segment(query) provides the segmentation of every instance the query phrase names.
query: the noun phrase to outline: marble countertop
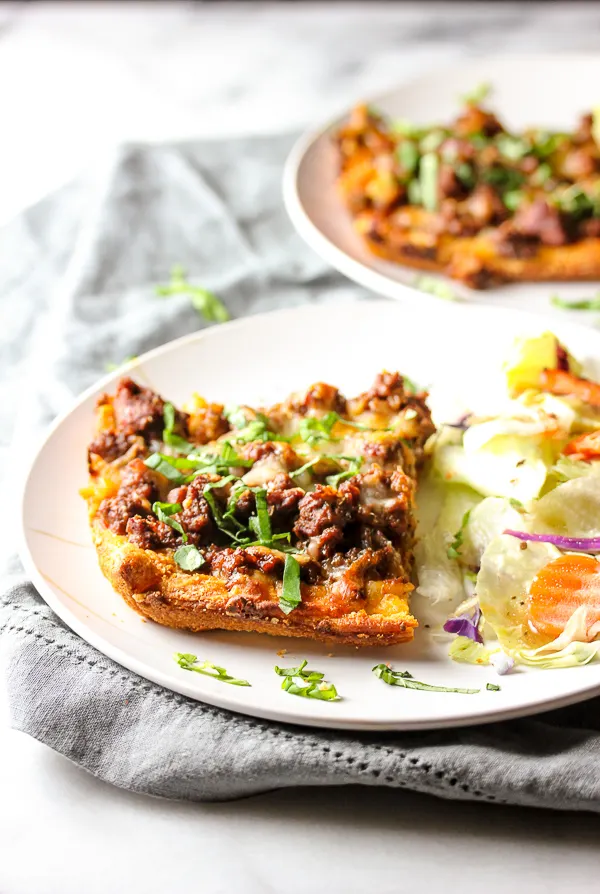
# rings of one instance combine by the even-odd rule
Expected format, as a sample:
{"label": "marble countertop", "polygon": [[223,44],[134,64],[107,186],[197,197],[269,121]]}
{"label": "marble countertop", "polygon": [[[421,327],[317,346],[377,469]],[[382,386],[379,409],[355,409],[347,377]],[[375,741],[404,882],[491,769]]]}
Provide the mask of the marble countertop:
{"label": "marble countertop", "polygon": [[[510,52],[598,50],[600,4],[571,2],[535,3],[242,3],[97,4],[3,3],[0,10],[0,116],[4,124],[0,150],[0,220],[7,219],[100,158],[115,143],[125,139],[162,139],[298,129],[337,111],[358,98],[385,90],[422,72],[470,56]],[[348,788],[281,792],[223,805],[175,804],[121,792],[102,783],[5,725],[0,727],[0,841],[0,891],[4,894],[86,894],[140,890],[147,894],[176,890],[249,894],[364,891],[376,886],[378,894],[435,893],[456,887],[462,893],[520,891],[542,894],[589,886],[597,873],[600,818],[439,801],[403,792]]]}

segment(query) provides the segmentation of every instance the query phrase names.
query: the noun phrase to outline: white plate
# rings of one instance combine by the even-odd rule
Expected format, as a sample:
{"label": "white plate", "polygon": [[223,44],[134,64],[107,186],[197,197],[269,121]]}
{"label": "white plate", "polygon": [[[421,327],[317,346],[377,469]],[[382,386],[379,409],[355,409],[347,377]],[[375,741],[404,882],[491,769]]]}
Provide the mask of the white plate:
{"label": "white plate", "polygon": [[[458,109],[458,97],[485,81],[493,85],[492,104],[508,127],[520,128],[536,125],[557,129],[572,129],[579,116],[599,104],[600,56],[556,55],[516,56],[478,59],[436,72],[385,95],[369,99],[369,103],[388,115],[425,124],[452,120]],[[336,190],[336,154],[331,138],[348,116],[348,109],[332,122],[302,137],[291,152],[284,171],[284,199],[289,214],[299,233],[314,250],[346,276],[373,291],[398,300],[428,304],[439,300],[412,287],[420,271],[378,259],[369,252],[357,234]],[[439,277],[450,284],[454,292],[466,301],[500,304],[544,312],[550,311],[549,295],[557,292],[566,299],[592,294],[599,284],[588,283],[507,285],[476,292],[456,282]]]}
{"label": "white plate", "polygon": [[[116,371],[82,396],[68,413],[55,422],[38,452],[27,477],[23,500],[24,562],[43,598],[74,631],[102,652],[142,676],[190,697],[247,714],[307,725],[360,729],[410,729],[471,724],[539,711],[600,693],[600,664],[566,670],[522,671],[501,679],[501,692],[485,691],[486,681],[498,680],[492,669],[456,664],[446,656],[447,648],[421,627],[413,643],[388,649],[335,647],[266,636],[220,632],[193,634],[167,629],[143,620],[120,600],[100,572],[87,528],[86,507],[77,490],[86,483],[86,448],[92,434],[94,406],[98,395],[113,388],[120,374]],[[222,402],[273,401],[320,379],[336,383],[349,395],[365,388],[382,368],[403,370],[418,382],[434,384],[442,403],[446,392],[468,404],[475,383],[494,386],[502,358],[516,333],[539,334],[548,323],[532,315],[491,308],[439,305],[434,326],[425,307],[402,308],[384,301],[305,308],[252,317],[196,333],[146,354],[129,367],[133,376],[179,404],[196,391]],[[284,692],[273,666],[295,664],[303,657],[335,683],[343,700],[333,703],[303,699]],[[386,685],[371,674],[372,667],[383,660],[410,671],[417,680],[449,686],[482,688],[480,695],[465,695],[403,690]],[[180,669],[171,658],[176,651],[190,652],[227,668],[230,673],[251,680],[252,688],[233,687]],[[566,322],[557,330],[571,350],[581,358],[600,356],[600,334]]]}

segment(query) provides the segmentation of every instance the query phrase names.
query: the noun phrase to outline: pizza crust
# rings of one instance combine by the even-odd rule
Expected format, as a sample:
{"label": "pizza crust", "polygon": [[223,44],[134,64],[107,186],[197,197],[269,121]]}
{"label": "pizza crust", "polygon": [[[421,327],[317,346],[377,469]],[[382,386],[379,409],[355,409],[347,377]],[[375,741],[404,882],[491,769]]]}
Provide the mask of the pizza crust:
{"label": "pizza crust", "polygon": [[358,646],[391,645],[410,641],[418,624],[408,610],[408,597],[413,585],[396,580],[372,582],[364,601],[365,607],[344,613],[332,590],[321,586],[302,585],[303,602],[287,616],[279,608],[279,584],[260,572],[241,576],[229,589],[223,581],[214,576],[180,571],[168,553],[140,549],[125,537],[112,533],[97,520],[91,525],[101,570],[116,592],[139,614],[161,625],[195,632],[213,629],[220,629],[309,638],[321,642]]}

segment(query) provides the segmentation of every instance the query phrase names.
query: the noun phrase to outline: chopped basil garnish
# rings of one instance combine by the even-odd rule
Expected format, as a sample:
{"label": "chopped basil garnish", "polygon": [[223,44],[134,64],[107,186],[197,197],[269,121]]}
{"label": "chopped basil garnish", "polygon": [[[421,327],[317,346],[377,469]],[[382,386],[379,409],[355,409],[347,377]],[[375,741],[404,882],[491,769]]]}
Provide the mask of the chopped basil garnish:
{"label": "chopped basil garnish", "polygon": [[175,409],[172,403],[166,402],[164,405],[163,416],[164,420],[163,441],[180,452],[191,453],[195,447],[186,440],[174,432],[176,420],[176,414]]}
{"label": "chopped basil garnish", "polygon": [[105,372],[112,372],[128,364],[133,362],[138,359],[137,355],[127,355],[123,360],[118,363],[113,362],[109,361],[105,364]]}
{"label": "chopped basil garnish", "polygon": [[460,527],[454,536],[454,538],[448,547],[447,552],[448,559],[460,559],[460,551],[463,544],[464,534],[469,521],[471,510],[468,510],[463,516]]}
{"label": "chopped basil garnish", "polygon": [[295,682],[293,677],[285,677],[282,683],[282,689],[293,695],[327,701],[338,700],[339,696],[335,687],[333,684],[325,681],[309,683],[306,685],[299,685]]}
{"label": "chopped basil garnish", "polygon": [[419,139],[426,135],[430,128],[418,125],[406,119],[395,119],[390,122],[390,128],[392,132],[400,134],[404,136]]}
{"label": "chopped basil garnish", "polygon": [[260,489],[255,492],[256,515],[249,519],[248,526],[262,544],[267,545],[272,541],[272,532],[265,489]]}
{"label": "chopped basil garnish", "polygon": [[350,478],[357,474],[363,463],[363,457],[344,457],[342,458],[351,462],[347,469],[335,474],[327,476],[325,480],[328,485],[334,488],[338,488],[341,482]]}
{"label": "chopped basil garnish", "polygon": [[507,209],[514,212],[519,208],[523,201],[524,197],[524,193],[520,190],[508,190],[502,194],[502,199]]}
{"label": "chopped basil garnish", "polygon": [[516,161],[522,159],[531,150],[529,144],[524,140],[518,137],[513,136],[509,134],[503,133],[496,138],[496,145],[501,155],[510,160]]}
{"label": "chopped basil garnish", "polygon": [[313,445],[321,441],[329,441],[333,440],[331,433],[333,428],[340,418],[338,414],[332,411],[320,418],[314,417],[307,417],[302,420],[299,427],[299,434],[301,439],[308,444]]}
{"label": "chopped basil garnish", "polygon": [[407,671],[394,671],[385,664],[379,664],[372,669],[373,673],[387,684],[415,690],[431,691],[452,693],[469,694],[476,694],[481,690],[475,689],[453,688],[433,685],[424,683],[413,679],[411,674]]}
{"label": "chopped basil garnish", "polygon": [[237,443],[248,443],[254,441],[288,441],[289,439],[269,429],[269,421],[264,414],[258,413],[252,418],[247,417],[244,411],[239,407],[233,407],[227,409],[224,414],[230,423],[236,430],[233,436]]}
{"label": "chopped basil garnish", "polygon": [[187,483],[194,477],[193,464],[187,463],[183,468],[188,468],[188,473],[184,474],[181,470],[182,466],[178,465],[181,461],[163,454],[157,453],[153,453],[144,461],[145,465],[161,474],[174,484],[180,485]]}
{"label": "chopped basil garnish", "polygon": [[167,284],[156,288],[156,294],[162,297],[168,297],[181,294],[188,295],[191,301],[193,308],[209,322],[224,322],[230,319],[230,315],[224,305],[215,294],[204,288],[190,284],[187,280],[185,272],[181,266],[175,266],[171,272],[171,281]]}
{"label": "chopped basil garnish", "polygon": [[458,178],[464,186],[470,189],[475,185],[475,174],[472,165],[466,162],[462,162],[456,166],[455,170]]}
{"label": "chopped basil garnish", "polygon": [[471,91],[461,96],[460,99],[462,103],[472,105],[478,105],[484,101],[489,95],[492,89],[490,83],[485,82],[478,85]]}
{"label": "chopped basil garnish", "polygon": [[552,169],[548,163],[542,163],[533,173],[530,179],[532,184],[538,186],[544,185],[552,176]]}
{"label": "chopped basil garnish", "polygon": [[487,682],[489,683],[486,683],[486,690],[491,691],[500,691],[501,687],[497,684],[491,683]]}
{"label": "chopped basil garnish", "polygon": [[442,280],[432,276],[426,275],[418,275],[413,282],[414,287],[444,300],[454,301],[459,299],[457,295],[447,283]]}
{"label": "chopped basil garnish", "polygon": [[422,196],[421,185],[418,179],[411,179],[407,186],[407,195],[410,205],[421,205],[422,201]]}
{"label": "chopped basil garnish", "polygon": [[481,171],[481,179],[493,186],[496,186],[504,191],[511,191],[516,190],[524,184],[525,180],[525,174],[518,169],[494,165]]}
{"label": "chopped basil garnish", "polygon": [[600,311],[600,291],[595,297],[587,299],[580,299],[571,301],[563,299],[556,295],[551,296],[550,301],[552,305],[563,309],[574,310],[585,310]]}
{"label": "chopped basil garnish", "polygon": [[[298,667],[284,668],[274,667],[275,673],[284,677],[282,684],[282,689],[294,695],[328,701],[340,698],[334,685],[324,680],[324,674],[307,668],[307,661],[303,660]],[[308,685],[302,685],[295,681],[299,679]]]}
{"label": "chopped basil garnish", "polygon": [[299,677],[307,681],[312,682],[321,681],[324,677],[324,673],[307,669],[306,668],[308,662],[305,658],[299,666],[288,668],[281,668],[276,665],[274,669],[276,674],[283,676]]}
{"label": "chopped basil garnish", "polygon": [[432,130],[421,139],[419,146],[422,153],[430,153],[435,152],[445,140],[447,135],[445,131],[438,128]]}
{"label": "chopped basil garnish", "polygon": [[221,509],[212,492],[215,489],[219,489],[235,480],[235,476],[230,475],[220,479],[219,481],[206,484],[203,489],[203,495],[209,505],[215,523],[219,529],[227,536],[234,541],[238,541],[242,539],[241,534],[245,529],[235,518],[232,513],[225,514]]}
{"label": "chopped basil garnish", "polygon": [[439,162],[437,155],[433,152],[427,152],[421,159],[419,173],[419,179],[421,191],[421,203],[426,210],[431,211],[436,210],[438,202],[438,184]]}
{"label": "chopped basil garnish", "polygon": [[185,545],[178,548],[174,554],[174,560],[184,571],[194,571],[201,567],[206,561],[195,545]]}
{"label": "chopped basil garnish", "polygon": [[396,154],[404,174],[411,175],[416,169],[419,158],[419,150],[416,143],[410,140],[406,140],[397,145]]}
{"label": "chopped basil garnish", "polygon": [[187,542],[187,536],[181,524],[171,516],[181,511],[182,507],[180,503],[157,502],[152,503],[152,511],[160,521],[168,525],[182,535],[183,542]]}
{"label": "chopped basil garnish", "polygon": [[197,656],[189,653],[175,653],[174,658],[177,663],[182,669],[195,672],[232,685],[241,686],[252,686],[249,682],[245,680],[236,678],[228,674],[225,668],[216,665],[208,661],[198,662]]}
{"label": "chopped basil garnish", "polygon": [[285,561],[281,595],[280,594],[279,605],[280,609],[287,615],[299,605],[302,600],[300,578],[300,564],[292,555],[288,554]]}
{"label": "chopped basil garnish", "polygon": [[249,421],[250,421],[241,407],[237,406],[227,407],[223,414],[233,428],[240,430],[246,427]]}

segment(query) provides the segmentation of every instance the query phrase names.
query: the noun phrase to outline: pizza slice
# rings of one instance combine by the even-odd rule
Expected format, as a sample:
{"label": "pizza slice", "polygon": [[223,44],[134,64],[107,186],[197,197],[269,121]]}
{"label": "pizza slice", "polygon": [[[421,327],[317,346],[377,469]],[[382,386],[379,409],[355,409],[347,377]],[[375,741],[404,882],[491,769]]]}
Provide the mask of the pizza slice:
{"label": "pizza slice", "polygon": [[406,121],[394,121],[365,106],[358,106],[335,137],[339,164],[338,187],[356,228],[370,250],[382,258],[425,270],[440,272],[479,290],[506,281],[593,280],[600,278],[600,121],[587,114],[571,134],[532,128],[521,132],[509,132],[478,96],[467,100],[461,114],[452,122],[423,128]]}
{"label": "pizza slice", "polygon": [[306,391],[270,408],[225,408],[196,396],[185,413],[128,377],[121,380],[114,395],[103,395],[97,406],[96,434],[89,448],[89,485],[83,490],[101,569],[116,590],[134,610],[162,625],[196,631],[215,628],[302,637],[356,645],[391,644],[410,640],[417,625],[408,608],[413,558],[415,477],[425,442],[434,430],[424,393],[416,393],[398,373],[382,372],[368,391],[349,401],[333,386],[319,382]]}

